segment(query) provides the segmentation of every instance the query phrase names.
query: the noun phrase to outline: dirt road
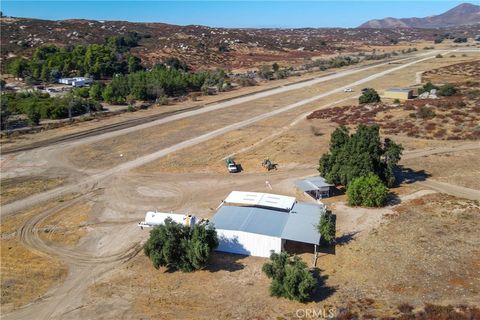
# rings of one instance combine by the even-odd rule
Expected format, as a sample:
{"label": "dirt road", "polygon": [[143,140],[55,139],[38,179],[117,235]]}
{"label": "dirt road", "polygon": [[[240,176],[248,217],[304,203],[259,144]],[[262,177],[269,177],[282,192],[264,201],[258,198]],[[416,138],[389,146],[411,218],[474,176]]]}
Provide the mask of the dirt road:
{"label": "dirt road", "polygon": [[[22,210],[34,205],[76,190],[87,190],[96,185],[99,181],[115,174],[135,168],[143,165],[172,153],[198,144],[231,131],[245,127],[287,111],[298,108],[320,99],[343,91],[344,88],[357,86],[370,81],[427,60],[435,58],[436,52],[428,52],[430,53],[418,55],[424,57],[368,76],[364,78],[329,91],[274,110],[224,127],[176,144],[169,147],[124,163],[112,168],[93,175],[83,179],[76,183],[64,186],[28,197],[19,201],[13,202],[2,207],[1,216],[7,215],[17,211]],[[130,132],[203,113],[212,111],[227,107],[236,104],[254,100],[262,97],[300,88],[369,69],[374,67],[368,67],[361,69],[344,71],[340,73],[317,79],[296,84],[290,86],[256,94],[246,97],[235,99],[208,107],[179,114],[138,126],[107,133],[68,143],[68,147],[86,143],[92,143],[99,140],[125,134]],[[67,145],[60,144],[55,147],[62,148],[67,147]],[[413,58],[405,58],[397,61],[411,60]]]}
{"label": "dirt road", "polygon": [[433,58],[435,53],[441,53],[446,54],[452,51],[444,51],[428,52],[409,57],[381,63],[376,63],[363,67],[358,67],[309,80],[291,84],[231,99],[227,101],[212,104],[205,107],[196,107],[174,111],[145,118],[135,119],[90,130],[52,139],[37,142],[29,145],[11,149],[7,148],[1,152],[7,154],[30,150],[57,144],[72,146],[81,144],[92,143],[104,139],[122,135],[147,128],[209,112],[215,111],[239,104],[299,89],[366,71],[386,65],[395,64],[425,56],[429,56],[429,58],[417,60],[392,69],[387,72],[382,72],[353,83],[345,85],[333,92],[341,92],[345,88],[355,86],[407,67],[413,64]]}
{"label": "dirt road", "polygon": [[[78,180],[79,181],[43,193],[37,194],[2,207],[1,215],[8,215],[28,207],[70,192],[79,191],[84,195],[56,208],[83,201],[84,197],[97,197],[96,190],[102,189],[103,199],[95,199],[96,203],[105,203],[97,207],[95,219],[104,222],[121,221],[113,227],[97,228],[91,231],[78,247],[68,248],[46,242],[38,236],[37,226],[53,212],[49,210],[42,213],[23,224],[19,230],[18,239],[25,245],[45,253],[57,256],[69,266],[69,274],[64,282],[41,299],[2,317],[6,319],[78,319],[91,317],[93,313],[81,313],[90,306],[84,304],[84,298],[95,281],[119,266],[138,252],[139,244],[145,234],[138,231],[133,222],[146,210],[155,208],[188,211],[194,203],[194,209],[202,208],[206,213],[212,213],[220,194],[233,188],[258,190],[258,181],[262,180],[266,174],[245,174],[235,177],[221,175],[183,174],[136,176],[131,170],[180,150],[194,146],[229,132],[243,128],[305,105],[343,90],[343,87],[359,85],[423,61],[433,58],[437,52],[428,52],[421,58],[371,75],[346,85],[231,124],[159,150]],[[34,150],[37,154],[57,149],[63,151],[72,145],[86,144],[168,122],[234,105],[232,101],[186,112],[133,127],[58,144],[46,148]],[[274,187],[274,192],[283,193],[291,189],[292,177],[304,176],[311,173],[311,167],[299,167],[291,170],[269,173],[268,179]],[[405,153],[406,158],[415,158],[430,154],[445,153],[480,148],[479,143],[464,143],[452,147],[423,149]],[[304,117],[303,112],[288,126],[259,141],[256,145],[236,151],[243,152],[251,148],[256,148],[269,139],[299,123]],[[131,309],[129,303],[120,303],[112,308],[109,318],[117,316]],[[441,184],[428,180],[420,183],[429,183],[436,188],[456,192],[460,190],[456,186]],[[311,85],[304,81],[298,88]],[[345,99],[337,99],[333,104],[345,101]],[[253,95],[242,99],[252,99]],[[254,100],[236,100],[244,102]],[[317,79],[318,83],[326,80]],[[321,107],[329,107],[331,103]]]}

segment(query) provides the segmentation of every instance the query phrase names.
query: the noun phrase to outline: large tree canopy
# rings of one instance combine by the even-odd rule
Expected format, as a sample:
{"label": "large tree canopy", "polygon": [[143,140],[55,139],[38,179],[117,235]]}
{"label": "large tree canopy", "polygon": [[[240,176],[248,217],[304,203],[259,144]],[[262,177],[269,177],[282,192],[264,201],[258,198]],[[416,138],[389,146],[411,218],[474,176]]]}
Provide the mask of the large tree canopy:
{"label": "large tree canopy", "polygon": [[387,138],[382,143],[380,138],[378,125],[360,125],[355,133],[350,135],[348,129],[342,126],[336,129],[331,136],[329,153],[324,154],[319,161],[319,172],[329,183],[340,184],[347,186],[355,177],[366,176],[371,173],[378,175],[385,183],[389,187],[394,185],[395,179],[393,169],[400,159],[403,147]]}
{"label": "large tree canopy", "polygon": [[218,241],[217,234],[214,228],[210,225],[197,224],[192,227],[176,223],[169,218],[167,218],[164,224],[153,228],[150,233],[150,237],[144,245],[144,252],[151,260],[155,268],[162,266],[173,269],[177,269],[185,272],[189,272],[200,269],[203,267],[215,248],[218,246]]}

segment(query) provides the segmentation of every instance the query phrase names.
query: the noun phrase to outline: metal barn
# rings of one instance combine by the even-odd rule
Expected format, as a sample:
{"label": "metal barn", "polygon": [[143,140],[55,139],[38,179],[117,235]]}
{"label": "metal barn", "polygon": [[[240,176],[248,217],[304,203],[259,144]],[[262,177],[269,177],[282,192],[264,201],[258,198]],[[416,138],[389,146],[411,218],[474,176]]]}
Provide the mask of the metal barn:
{"label": "metal barn", "polygon": [[325,213],[325,207],[315,204],[297,202],[294,197],[289,197],[264,193],[244,192],[234,191],[224,200],[223,204],[211,221],[217,230],[220,242],[218,251],[263,257],[269,257],[272,251],[279,253],[284,249],[286,241],[291,241],[305,243],[313,245],[313,252],[316,253],[321,237],[316,228],[321,215]]}

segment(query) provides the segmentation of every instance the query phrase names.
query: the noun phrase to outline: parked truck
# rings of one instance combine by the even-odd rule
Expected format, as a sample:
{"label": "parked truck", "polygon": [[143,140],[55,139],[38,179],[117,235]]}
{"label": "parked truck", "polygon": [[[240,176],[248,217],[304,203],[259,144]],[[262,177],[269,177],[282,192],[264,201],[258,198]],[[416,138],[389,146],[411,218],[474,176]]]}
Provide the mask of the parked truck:
{"label": "parked truck", "polygon": [[235,173],[239,171],[239,167],[238,166],[232,158],[227,158],[226,160],[226,164],[227,168],[230,173]]}

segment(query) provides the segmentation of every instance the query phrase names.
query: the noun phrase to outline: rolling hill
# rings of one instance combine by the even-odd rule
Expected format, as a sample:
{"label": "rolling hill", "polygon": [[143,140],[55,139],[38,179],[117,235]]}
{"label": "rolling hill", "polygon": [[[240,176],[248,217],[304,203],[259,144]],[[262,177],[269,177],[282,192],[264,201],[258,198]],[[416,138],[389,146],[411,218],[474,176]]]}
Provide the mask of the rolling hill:
{"label": "rolling hill", "polygon": [[467,3],[463,3],[449,10],[442,14],[421,18],[404,18],[400,19],[388,17],[389,18],[371,20],[359,26],[359,28],[442,28],[454,26],[469,25],[480,24],[480,6]]}

